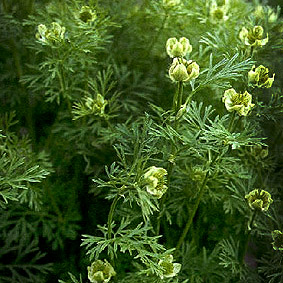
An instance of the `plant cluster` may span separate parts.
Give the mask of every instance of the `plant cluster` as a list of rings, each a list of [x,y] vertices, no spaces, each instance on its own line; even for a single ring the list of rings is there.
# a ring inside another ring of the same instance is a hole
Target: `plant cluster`
[[[0,282],[43,282],[80,283],[85,282],[154,283],[279,282],[283,281],[283,219],[282,215],[283,139],[283,75],[280,68],[283,63],[283,21],[280,15],[280,7],[274,8],[258,0],[248,2],[244,0],[125,0],[121,1],[79,0],[9,1],[3,0],[0,5],[0,63],[1,67],[0,159],[0,219]]]

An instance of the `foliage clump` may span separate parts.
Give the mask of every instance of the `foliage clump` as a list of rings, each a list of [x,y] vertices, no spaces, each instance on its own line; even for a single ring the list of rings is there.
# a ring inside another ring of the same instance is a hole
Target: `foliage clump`
[[[193,282],[279,282],[283,279],[282,258],[282,168],[283,160],[282,137],[283,90],[281,69],[283,42],[281,36],[283,25],[280,9],[266,5],[266,1],[190,0],[127,0],[119,1],[79,0],[9,1],[3,0],[0,6],[0,64],[1,68],[0,165],[0,282],[75,282],[143,282]]]

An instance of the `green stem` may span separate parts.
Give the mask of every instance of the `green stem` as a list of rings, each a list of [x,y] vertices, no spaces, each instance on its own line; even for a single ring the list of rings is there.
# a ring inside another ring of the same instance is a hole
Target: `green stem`
[[[235,117],[236,119],[236,112],[235,110],[232,114],[232,116],[231,116],[228,128],[228,131],[231,132],[233,128]]]
[[[58,216],[59,222],[63,222],[63,218],[64,219],[62,214],[57,204],[53,194],[49,186],[46,186],[46,190],[51,202],[52,207],[53,205],[54,210]]]
[[[167,194],[164,194],[162,198],[160,204],[160,212],[158,216],[157,221],[156,235],[159,235],[160,231],[161,221],[163,214],[164,205],[167,197]],[[167,185],[168,189],[170,187],[170,183],[171,177],[173,171],[174,163],[173,161],[168,161],[170,162],[169,165],[167,179]],[[171,151],[172,153],[172,148]]]
[[[110,239],[111,239],[112,227],[111,225],[112,223],[114,213],[117,203],[120,198],[120,196],[118,195],[116,195],[111,205],[110,210],[108,216],[108,222],[107,220],[108,229],[107,238]]]
[[[68,109],[71,114],[72,110],[72,105],[70,99],[68,95],[66,95],[67,93],[67,88],[66,84],[65,75],[62,64],[63,63],[59,63],[59,70],[58,74],[61,90],[63,98],[67,99],[66,100]]]
[[[254,51],[254,47],[252,46],[251,45],[250,54],[251,59],[253,56]]]
[[[183,91],[183,82],[181,81],[177,83],[177,88],[173,98],[173,102],[172,109],[173,110],[175,115],[177,114],[180,109],[182,103]]]
[[[201,200],[205,191],[207,180],[208,182],[208,177],[209,173],[207,172],[202,184],[198,197],[195,203],[192,211],[187,221],[186,225],[180,238],[176,246],[176,251],[179,250],[190,228],[194,217],[199,206]]]
[[[179,82],[178,85],[178,100],[177,109],[177,113],[180,109],[182,104],[183,98],[183,82]]]
[[[176,116],[182,104],[183,90],[183,82],[181,81],[179,82],[178,82],[176,91],[173,100],[172,110],[174,111],[175,115],[174,125],[174,129],[177,130],[178,126],[178,122],[176,118]],[[166,198],[167,194],[166,194],[162,197],[160,205],[160,212],[158,217],[157,222],[156,234],[159,235],[160,230],[160,226],[164,205]],[[167,185],[169,188],[171,176],[173,171],[174,164],[174,160],[170,161],[169,162],[168,172],[167,179]],[[174,157],[175,159],[176,152],[176,148],[174,144],[172,142],[171,146],[170,155]]]
[[[17,76],[20,81],[21,78],[23,73],[21,63],[21,58],[19,53],[18,50],[16,43],[14,39],[12,39],[11,42],[11,44],[14,62],[16,69]]]
[[[32,14],[34,6],[34,0],[30,0],[28,5],[29,9],[28,7],[28,13],[31,14]]]
[[[248,249],[248,244],[250,240],[251,234],[251,233],[253,226],[254,221],[257,214],[257,213],[256,209],[253,213],[252,218],[250,222],[250,224],[248,224],[248,234],[245,240],[244,247],[241,258],[242,258],[242,262],[244,263],[244,259]]]
[[[8,6],[6,0],[3,0],[3,11],[6,13],[8,13]]]
[[[32,100],[31,94],[27,94],[27,98],[26,101],[27,105],[26,118],[29,131],[29,135],[31,139],[32,144],[32,148],[35,150],[37,144],[36,141],[36,135],[35,122],[33,117],[34,115],[34,111],[32,105],[33,105]]]
[[[190,228],[195,215],[199,206],[201,200],[204,194],[209,175],[209,168],[208,168],[205,176],[202,183],[197,200],[196,201],[192,210],[191,214],[190,214],[185,227],[180,238],[179,239],[178,243],[177,243],[175,251],[179,250],[186,237],[187,234]],[[215,155],[215,156],[212,161],[211,159],[211,155],[209,151],[209,159],[210,161],[208,166],[211,167],[216,161],[220,156],[221,155]]]

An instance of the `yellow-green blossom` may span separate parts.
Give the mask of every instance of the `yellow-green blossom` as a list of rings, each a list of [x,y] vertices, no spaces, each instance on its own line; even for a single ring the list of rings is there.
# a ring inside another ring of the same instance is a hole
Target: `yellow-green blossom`
[[[214,0],[210,5],[210,9],[209,14],[211,22],[215,24],[218,23],[224,22],[229,18],[227,15],[228,8],[228,4],[224,3],[224,5],[220,6],[218,6],[216,1]]]
[[[36,38],[41,42],[44,44],[53,44],[57,42],[61,42],[64,40],[65,36],[65,27],[62,27],[59,23],[55,22],[52,22],[50,28],[47,28],[45,25],[41,24],[38,27],[38,31],[36,34]]]
[[[178,57],[184,57],[186,54],[191,52],[192,50],[192,45],[191,47],[189,40],[185,37],[181,37],[178,41],[175,37],[173,38],[169,38],[166,43],[166,47],[167,53],[171,58]]]
[[[102,95],[98,93],[96,96],[96,99],[95,99],[88,97],[87,98],[85,104],[87,108],[91,110],[93,114],[96,114],[101,116],[104,114],[105,108],[108,103],[108,102]]]
[[[268,74],[269,72],[268,68],[267,68],[262,65],[256,68],[255,65],[254,65],[248,74],[248,81],[250,85],[259,87],[260,88],[269,88],[272,86],[274,79],[275,74],[273,74],[273,77],[269,78]]]
[[[239,37],[244,44],[248,46],[256,46],[254,47],[261,46],[266,45],[266,44],[268,41],[268,34],[266,38],[263,38],[263,33],[264,31],[262,27],[260,26],[255,26],[252,28],[246,29],[248,28],[243,27],[239,34]]]
[[[96,260],[90,265],[92,266],[88,266],[88,278],[91,283],[105,283],[110,281],[111,277],[116,275],[116,273],[110,263],[106,260],[104,260],[104,262],[100,260]]]
[[[163,168],[155,167],[156,166],[152,166],[150,167],[149,167],[144,175],[144,181],[146,185],[147,192],[154,196],[158,197],[156,198],[161,198],[166,191],[167,191],[166,180],[167,171]]]
[[[97,94],[96,98],[88,97],[84,98],[82,102],[76,102],[73,107],[72,112],[74,116],[73,120],[75,120],[87,115],[97,115],[101,117],[103,117],[105,112],[105,108],[108,103],[108,102],[101,94]]]
[[[51,27],[48,31],[46,35],[47,40],[54,41],[52,42],[61,41],[64,39],[65,31],[65,27],[62,27],[59,23],[55,22],[53,22],[51,23]]]
[[[251,209],[261,211],[267,211],[270,205],[273,201],[270,194],[266,191],[265,190],[255,189],[245,196]]]
[[[163,0],[163,3],[164,7],[174,7],[180,4],[180,0]]]
[[[94,11],[88,6],[82,6],[79,14],[79,19],[84,22],[85,22],[85,23],[94,21],[96,18],[97,17],[95,11]]]
[[[44,24],[40,24],[40,26],[39,24],[37,28],[38,32],[36,34],[36,38],[43,43],[47,43],[46,36],[47,28]]]
[[[181,268],[181,264],[179,263],[173,263],[173,257],[172,255],[168,255],[162,260],[160,260],[158,264],[162,267],[163,271],[162,275],[160,275],[161,279],[174,277],[175,276],[180,272]]]
[[[254,104],[252,104],[252,95],[250,94],[246,91],[242,94],[243,93],[238,93],[232,88],[227,90],[226,90],[222,99],[222,100],[225,104],[226,109],[230,112],[235,111],[241,116],[247,116],[247,115],[254,106]]]
[[[172,63],[169,69],[169,76],[172,81],[177,82],[183,81],[184,82],[197,78],[199,75],[199,66],[196,62],[192,61],[193,60],[188,61],[182,58],[174,58]]]
[[[272,233],[272,238],[274,242],[272,243],[273,245],[273,249],[275,250],[279,250],[283,251],[283,234],[282,232],[278,230],[274,230]]]

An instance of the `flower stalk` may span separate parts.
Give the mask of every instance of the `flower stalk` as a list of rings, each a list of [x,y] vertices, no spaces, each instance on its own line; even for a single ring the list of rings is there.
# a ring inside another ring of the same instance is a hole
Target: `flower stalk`
[[[177,83],[177,87],[173,100],[173,110],[175,114],[176,116],[178,112],[179,111],[182,104],[183,94],[183,83],[184,82],[180,81]]]

